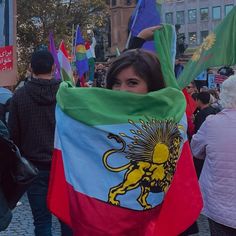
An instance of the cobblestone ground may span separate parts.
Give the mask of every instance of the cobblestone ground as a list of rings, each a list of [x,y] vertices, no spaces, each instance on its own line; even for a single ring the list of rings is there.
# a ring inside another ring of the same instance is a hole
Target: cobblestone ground
[[[33,236],[34,234],[34,230],[32,216],[27,197],[23,196],[22,200],[21,198],[22,205],[19,206],[14,209],[13,215],[13,219],[11,223],[6,231],[0,233],[0,236]],[[191,235],[194,236],[210,236],[209,230],[208,223],[205,217],[204,216],[200,216],[198,222],[199,230],[200,230],[199,234]],[[53,221],[53,226],[52,228],[53,236],[60,236],[60,229],[59,224],[56,218],[54,216]]]
[[[20,201],[21,203],[22,201],[22,205],[16,207],[13,212],[13,218],[11,223],[5,232],[0,232],[0,236],[34,236],[34,229],[32,216],[28,200],[26,195],[24,195]],[[53,216],[52,226],[52,230],[53,236],[60,236],[60,228],[58,220],[54,217]]]

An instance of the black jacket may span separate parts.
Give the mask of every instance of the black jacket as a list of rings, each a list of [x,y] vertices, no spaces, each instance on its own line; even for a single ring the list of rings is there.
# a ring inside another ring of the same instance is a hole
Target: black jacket
[[[211,106],[207,107],[197,112],[194,119],[195,131],[196,134],[197,132],[201,126],[202,124],[206,119],[208,115],[217,114],[219,111],[219,109],[217,109]]]
[[[50,168],[50,164],[52,155],[54,139],[55,119],[55,115],[56,95],[60,82],[54,79],[50,80],[38,79],[32,78],[25,86],[17,90],[13,96],[11,102],[9,118],[8,124],[11,138],[19,148],[23,156],[24,156],[30,160],[39,168]]]
[[[9,208],[6,200],[4,195],[2,191],[2,184],[1,186],[2,179],[2,175],[4,170],[6,169],[8,157],[3,155],[2,156],[3,152],[0,152],[0,232],[6,229],[7,227],[10,223],[12,218],[12,214]],[[6,127],[0,120],[0,136],[2,136],[6,138],[8,138],[8,132]],[[1,146],[0,148],[2,148]]]

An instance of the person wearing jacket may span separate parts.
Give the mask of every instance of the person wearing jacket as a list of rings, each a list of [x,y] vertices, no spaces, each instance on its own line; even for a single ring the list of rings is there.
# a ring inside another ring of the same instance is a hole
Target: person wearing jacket
[[[222,90],[220,94],[220,102],[223,108],[223,110],[215,115],[208,116],[196,134],[192,137],[191,146],[193,155],[197,158],[205,160],[200,178],[200,185],[203,197],[204,207],[202,213],[203,214],[208,217],[210,226],[211,235],[218,236],[230,236],[236,235],[236,155],[235,143],[236,137],[236,76],[231,76],[222,83]]]
[[[2,191],[1,182],[2,184],[2,175],[7,165],[7,161],[7,157],[1,155],[3,154],[1,152],[0,158],[1,162],[0,163],[0,232],[5,230],[8,226],[10,223],[12,218],[12,214],[11,211],[8,206],[7,201]],[[0,136],[4,137],[5,138],[9,138],[9,134],[7,128],[1,120],[0,121]],[[6,161],[4,161],[5,159]]]
[[[60,81],[53,78],[54,64],[54,59],[50,52],[45,50],[34,52],[31,59],[32,78],[23,87],[18,89],[12,97],[8,124],[11,138],[19,148],[23,156],[32,162],[39,170],[39,175],[29,188],[27,192],[34,220],[35,230],[35,236],[51,236],[51,227],[52,223],[51,214],[47,208],[46,199],[47,195],[54,140],[55,118],[56,94],[59,87]],[[62,235],[72,235],[68,233],[63,234],[64,229],[67,231],[66,226],[62,223]]]

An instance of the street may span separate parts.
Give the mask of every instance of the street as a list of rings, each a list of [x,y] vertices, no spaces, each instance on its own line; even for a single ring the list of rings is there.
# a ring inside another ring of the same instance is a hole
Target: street
[[[27,197],[25,194],[21,200],[22,205],[17,206],[14,210],[13,213],[13,219],[10,225],[6,231],[0,233],[1,236],[33,236],[34,234],[34,230],[32,216]],[[198,222],[199,230],[200,230],[199,234],[195,234],[194,236],[210,236],[209,230],[208,223],[205,217],[204,216],[200,216]],[[54,216],[53,219],[53,225],[52,230],[53,236],[60,236],[60,229],[59,224],[56,218]]]

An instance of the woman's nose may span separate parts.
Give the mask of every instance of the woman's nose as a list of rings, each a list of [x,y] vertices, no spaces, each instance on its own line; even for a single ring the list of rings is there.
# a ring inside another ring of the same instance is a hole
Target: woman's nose
[[[129,91],[129,87],[126,85],[128,84],[122,83],[119,88],[120,91]]]

